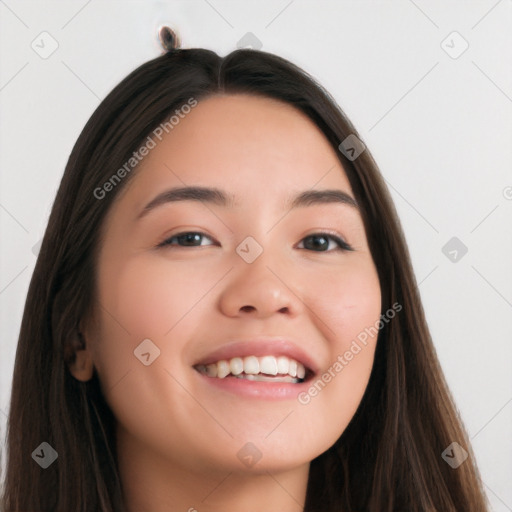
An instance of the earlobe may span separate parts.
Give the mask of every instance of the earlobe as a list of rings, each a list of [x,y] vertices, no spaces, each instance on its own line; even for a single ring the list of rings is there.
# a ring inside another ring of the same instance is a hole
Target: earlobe
[[[79,331],[78,333],[77,339],[74,344],[74,356],[69,364],[68,364],[70,372],[76,380],[85,382],[91,379],[93,374],[94,366],[91,352],[84,339],[83,335]]]

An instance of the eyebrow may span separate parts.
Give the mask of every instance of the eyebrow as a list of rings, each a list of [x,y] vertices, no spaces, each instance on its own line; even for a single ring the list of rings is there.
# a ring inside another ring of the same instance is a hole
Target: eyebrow
[[[141,218],[151,211],[164,204],[182,201],[193,201],[204,202],[224,207],[231,208],[236,204],[234,196],[225,192],[221,189],[201,186],[187,186],[167,190],[159,194],[146,205],[137,218]],[[286,204],[285,209],[294,209],[316,205],[332,203],[343,204],[350,206],[358,210],[359,207],[355,199],[349,194],[341,190],[335,189],[327,189],[323,190],[310,190],[304,191],[295,196],[290,198]]]

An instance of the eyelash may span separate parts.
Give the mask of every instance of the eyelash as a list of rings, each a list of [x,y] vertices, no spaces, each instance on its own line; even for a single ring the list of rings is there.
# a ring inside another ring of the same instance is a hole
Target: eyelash
[[[321,251],[311,251],[314,252],[326,252],[328,253],[336,251],[353,251],[354,249],[334,232],[326,231],[311,234],[303,238],[301,242],[306,239],[316,237],[321,237],[332,240],[338,244],[337,248],[333,250]],[[181,236],[190,234],[199,235],[207,238],[213,241],[212,237],[209,236],[202,232],[196,231],[186,231],[184,232],[178,233],[167,239],[157,245],[158,248],[167,247],[172,247],[171,241]],[[188,248],[201,247],[203,246],[177,246],[180,248]]]

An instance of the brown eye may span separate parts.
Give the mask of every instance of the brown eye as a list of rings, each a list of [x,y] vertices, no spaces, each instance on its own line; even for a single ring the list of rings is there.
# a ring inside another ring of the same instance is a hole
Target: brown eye
[[[332,250],[328,250],[329,245],[329,241],[334,241],[338,247],[333,250],[353,251],[353,248],[342,239],[336,235],[328,233],[315,233],[304,238],[303,241],[309,240],[313,242],[311,243],[304,244],[306,249],[315,251],[316,252],[332,252]]]
[[[315,233],[306,237],[302,241],[308,241],[311,243],[305,243],[304,249],[311,250],[315,252],[332,252],[337,250],[348,251],[353,251],[353,248],[337,235],[325,232]],[[160,243],[157,247],[178,247],[182,248],[189,247],[200,247],[205,245],[200,242],[205,238],[212,240],[212,238],[201,232],[195,232],[184,232],[176,234]],[[329,249],[329,245],[332,240],[338,246],[333,249]]]
[[[198,247],[202,246],[201,241],[202,238],[207,238],[212,241],[212,238],[201,232],[183,232],[175,235],[163,241],[158,247],[173,246],[178,245],[178,247]],[[172,242],[177,241],[177,244]]]

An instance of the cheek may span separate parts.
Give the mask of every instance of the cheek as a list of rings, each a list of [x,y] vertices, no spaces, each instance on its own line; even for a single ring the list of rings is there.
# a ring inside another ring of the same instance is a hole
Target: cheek
[[[329,271],[329,275],[317,281],[312,293],[310,302],[315,313],[319,318],[316,325],[329,342],[329,362],[315,377],[306,393],[298,398],[303,407],[309,410],[308,417],[313,419],[322,430],[329,446],[340,436],[352,418],[366,389],[373,364],[381,310],[381,291],[377,272],[372,261],[362,259],[335,272]],[[315,428],[310,431],[314,437]]]
[[[317,323],[329,341],[332,348],[336,350],[344,350],[348,342],[362,331],[379,321],[381,309],[381,290],[377,272],[371,259],[364,257],[348,261],[346,265],[341,265],[335,269],[329,268],[323,273],[318,273],[308,281],[304,283],[304,295],[321,322]]]
[[[176,263],[172,265],[162,257],[144,257],[127,259],[105,258],[99,272],[99,302],[101,306],[101,322],[95,352],[95,361],[101,380],[107,387],[111,386],[130,370],[138,369],[141,364],[134,354],[134,350],[146,339],[150,339],[161,350],[161,354],[174,360],[173,365],[178,363],[186,338],[173,335],[172,330],[177,326],[175,333],[193,317],[191,310],[213,285],[217,279],[218,270],[204,268],[199,272],[188,264],[187,270]],[[186,317],[190,311],[190,318]]]
[[[141,257],[127,260],[121,265],[111,270],[107,266],[100,276],[101,286],[100,295],[105,304],[108,304],[112,318],[134,337],[140,336],[161,338],[196,304],[215,281],[219,271],[202,264],[200,270],[189,262],[182,266],[177,262],[170,263],[163,257]]]

